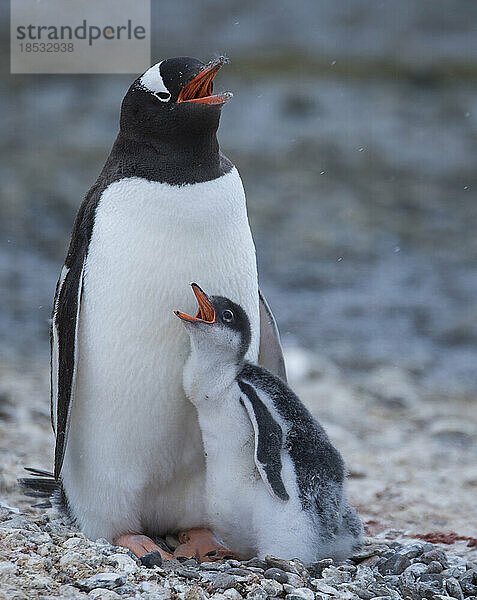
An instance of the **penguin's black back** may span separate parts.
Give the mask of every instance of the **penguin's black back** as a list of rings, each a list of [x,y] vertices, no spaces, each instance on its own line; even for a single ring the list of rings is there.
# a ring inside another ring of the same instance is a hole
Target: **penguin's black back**
[[[340,511],[341,494],[334,491],[341,490],[345,476],[344,462],[339,452],[333,445],[325,431],[286,383],[261,366],[246,362],[238,377],[239,381],[248,382],[258,390],[263,391],[272,401],[274,407],[282,419],[287,422],[288,430],[285,441],[285,446],[294,464],[301,501],[304,510],[310,510],[324,516],[323,523],[330,523],[329,515],[331,510]]]

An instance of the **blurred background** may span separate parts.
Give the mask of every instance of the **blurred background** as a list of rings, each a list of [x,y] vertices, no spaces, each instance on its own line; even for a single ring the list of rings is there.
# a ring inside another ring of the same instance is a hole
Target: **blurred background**
[[[402,418],[412,438],[428,423],[430,436],[438,440],[436,459],[450,452],[444,441],[466,452],[475,447],[474,411],[477,388],[477,202],[477,3],[473,0],[399,0],[257,0],[184,0],[153,3],[152,62],[178,54],[207,59],[224,52],[232,62],[217,76],[216,89],[232,90],[235,98],[224,108],[219,135],[222,149],[239,168],[246,188],[250,218],[257,248],[261,285],[278,319],[293,378],[329,376],[330,386],[321,389],[324,401],[344,385],[355,394],[341,406],[343,427],[351,409],[356,432],[374,410],[388,416],[387,443],[404,444],[402,436],[393,443],[391,431]],[[120,102],[134,76],[10,76],[5,50],[0,85],[1,218],[0,273],[1,294],[0,347],[7,401],[13,406],[19,373],[38,376],[23,389],[40,395],[36,409],[47,422],[48,323],[56,280],[62,265],[76,211],[104,163],[117,131]],[[378,420],[371,439],[369,429],[357,435],[354,455],[359,463],[358,441],[383,448]],[[2,3],[2,39],[8,44],[8,12]],[[466,484],[475,492],[477,477],[472,471]],[[362,392],[367,412],[360,414],[357,399]],[[414,420],[405,411],[419,404]],[[355,478],[367,476],[364,466]],[[455,407],[450,427],[449,406]]]

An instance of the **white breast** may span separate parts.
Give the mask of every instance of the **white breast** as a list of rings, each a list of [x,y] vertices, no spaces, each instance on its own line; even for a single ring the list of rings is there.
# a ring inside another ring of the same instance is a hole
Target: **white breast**
[[[174,309],[196,314],[196,302],[189,285],[194,280],[208,293],[227,296],[244,307],[251,320],[253,335],[248,357],[253,360],[257,358],[259,339],[258,290],[255,251],[248,223],[243,187],[238,172],[234,170],[213,181],[179,187],[135,178],[124,179],[114,183],[103,193],[98,206],[84,274],[84,289],[79,331],[79,357],[76,393],[63,472],[63,480],[71,505],[79,508],[76,515],[87,535],[110,538],[129,521],[131,529],[139,527],[138,518],[160,529],[188,524],[198,510],[203,484],[203,453],[195,410],[185,397],[182,388],[182,368],[189,351],[189,340],[180,322],[173,314]]]

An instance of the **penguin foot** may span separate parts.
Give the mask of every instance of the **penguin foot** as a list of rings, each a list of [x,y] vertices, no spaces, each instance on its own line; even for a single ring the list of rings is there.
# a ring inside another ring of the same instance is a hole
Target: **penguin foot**
[[[177,558],[181,557],[194,558],[199,562],[216,562],[229,559],[233,559],[240,560],[240,558],[220,542],[209,529],[201,528],[196,528],[179,532],[178,536],[180,544],[174,552],[174,557]]]
[[[145,535],[133,534],[125,534],[115,539],[113,544],[127,548],[137,557],[140,558],[142,563],[146,566],[151,567],[155,565],[160,566],[163,560],[173,559],[175,557],[164,550],[151,539]]]

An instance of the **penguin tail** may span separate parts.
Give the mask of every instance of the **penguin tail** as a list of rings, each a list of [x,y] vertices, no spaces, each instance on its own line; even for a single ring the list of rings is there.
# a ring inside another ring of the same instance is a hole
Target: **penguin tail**
[[[42,499],[44,501],[33,505],[34,507],[41,508],[48,508],[52,506],[51,499],[52,496],[57,494],[61,487],[61,483],[55,479],[53,473],[44,470],[26,467],[25,470],[34,475],[33,477],[19,478],[18,482],[20,486],[24,491],[24,495],[34,498]]]

